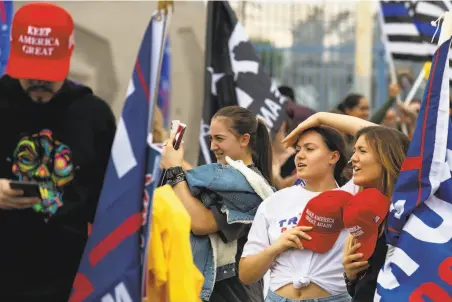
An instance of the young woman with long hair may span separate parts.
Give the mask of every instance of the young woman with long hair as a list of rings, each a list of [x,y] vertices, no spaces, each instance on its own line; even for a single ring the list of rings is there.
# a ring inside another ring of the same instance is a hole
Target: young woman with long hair
[[[211,150],[215,155],[217,163],[200,166],[184,172],[181,166],[184,153],[183,143],[177,151],[169,143],[163,148],[162,165],[171,177],[168,181],[183,204],[191,218],[191,239],[194,262],[203,275],[205,280],[200,297],[205,301],[224,302],[240,302],[244,301],[261,302],[263,298],[263,284],[262,279],[246,287],[237,277],[239,259],[255,214],[263,198],[258,195],[240,172],[227,164],[227,157],[236,161],[240,160],[250,169],[259,174],[258,176],[268,187],[272,177],[272,152],[269,134],[265,124],[257,119],[248,109],[236,106],[221,108],[213,117],[210,126]],[[174,138],[172,134],[170,141]]]
[[[326,191],[340,189],[354,194],[357,188],[351,183],[343,184],[342,171],[348,162],[345,156],[345,143],[341,133],[331,128],[322,126],[309,128],[297,134],[291,145],[295,144],[296,154],[295,160],[297,172],[297,176],[306,182],[305,186],[294,186],[278,191],[272,195],[261,204],[253,222],[240,262],[240,279],[246,284],[251,284],[262,277],[270,269],[270,280],[269,291],[265,301],[273,302],[280,301],[299,301],[303,299],[315,299],[315,301],[334,301],[341,302],[350,300],[343,282],[342,252],[347,234],[347,230],[342,230],[331,249],[324,253],[316,253],[311,250],[302,248],[302,240],[310,240],[311,226],[297,226],[297,222],[309,201]]]
[[[358,118],[338,114],[321,112],[312,116],[302,123],[291,133],[284,140],[285,145],[288,146],[297,139],[298,135],[307,129],[323,125],[332,127],[342,132],[355,136],[356,140],[351,161],[353,168],[353,180],[354,184],[364,189],[369,188],[376,188],[384,195],[390,199],[410,142],[407,137],[399,131],[394,129],[376,125]],[[382,223],[375,250],[372,256],[366,261],[360,261],[363,255],[357,252],[361,244],[349,234],[344,251],[343,265],[345,270],[344,277],[348,292],[353,297],[352,301],[371,301],[374,296],[378,274],[385,260],[387,249],[383,231],[385,223]]]

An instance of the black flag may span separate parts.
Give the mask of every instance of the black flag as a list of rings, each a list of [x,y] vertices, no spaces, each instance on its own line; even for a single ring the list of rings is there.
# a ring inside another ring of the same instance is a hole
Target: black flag
[[[246,30],[237,19],[234,12],[227,1],[208,1],[208,7],[205,58],[206,71],[204,89],[205,89],[203,119],[201,123],[199,164],[211,163],[213,156],[210,150],[209,127],[212,116],[221,108],[232,105],[237,105],[247,108],[256,114],[256,116],[265,120],[272,133],[278,130],[285,116],[284,104],[286,100],[279,92],[276,86],[264,70],[264,66],[259,62],[259,58],[254,47],[250,41]]]

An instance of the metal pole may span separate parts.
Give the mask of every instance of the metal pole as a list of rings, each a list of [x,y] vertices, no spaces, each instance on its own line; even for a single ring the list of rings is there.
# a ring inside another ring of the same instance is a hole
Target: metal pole
[[[362,94],[372,103],[373,99],[371,94],[372,90],[372,49],[373,25],[372,2],[368,1],[360,1],[356,3],[355,47],[355,91],[356,91]]]

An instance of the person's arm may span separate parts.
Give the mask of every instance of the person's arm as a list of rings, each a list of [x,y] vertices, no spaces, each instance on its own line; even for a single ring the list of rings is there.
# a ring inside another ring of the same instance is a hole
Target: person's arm
[[[346,288],[348,293],[352,298],[355,294],[355,287],[356,283],[352,282],[350,283],[346,281]]]
[[[377,124],[381,124],[383,121],[388,110],[393,106],[396,101],[396,98],[394,97],[390,97],[371,117],[369,121]]]
[[[359,131],[363,128],[373,126],[380,126],[376,124],[356,117],[340,114],[321,112],[318,117],[319,121],[319,126],[327,126],[335,129],[342,132],[349,134],[353,136]]]
[[[233,241],[246,235],[249,228],[249,225],[239,223],[229,224],[225,213],[221,212],[221,207],[218,205],[214,205],[209,208],[205,207],[200,200],[192,196],[186,181],[181,181],[173,187],[174,192],[179,198],[189,214],[191,219],[191,231],[196,235],[207,235],[216,232],[225,243]]]
[[[277,252],[275,248],[271,246],[268,234],[268,229],[269,225],[265,216],[265,204],[261,204],[255,216],[248,236],[248,240],[245,245],[242,253],[242,257],[239,263],[239,279],[245,284],[251,284],[261,279],[269,269],[277,256]]]
[[[328,126],[337,130],[344,133],[354,136],[357,132],[363,128],[371,126],[380,126],[373,123],[356,117],[340,114],[331,113],[327,112],[320,112],[313,115],[297,126],[283,141],[286,148],[294,145],[298,138],[301,133],[306,130],[313,127],[324,126]]]
[[[245,253],[245,248],[239,265],[239,278],[246,286],[254,283],[261,279],[270,268],[276,257],[287,250],[292,248],[299,249],[304,249],[300,239],[311,240],[311,237],[306,232],[312,230],[312,227],[302,226],[297,226],[285,231],[281,234],[277,241],[272,244],[265,247],[262,244],[260,251],[252,255],[249,253]],[[247,244],[251,241],[250,245],[258,243],[258,241],[253,237],[257,236],[250,231]],[[266,241],[260,241],[263,242],[268,242],[268,229],[265,228]],[[252,230],[255,226],[255,221],[253,221]],[[262,238],[264,234],[264,233],[257,235]]]
[[[271,245],[268,233],[269,224],[265,215],[265,203],[259,207],[254,219],[248,236],[248,240],[245,245],[239,265],[239,279],[246,285],[252,284],[263,278],[263,277],[270,268],[278,255],[290,248],[302,249],[301,239],[311,240],[311,238],[305,232],[311,230],[311,227],[301,226],[297,226],[282,233],[276,242]]]
[[[273,246],[269,246],[259,253],[245,258],[241,258],[239,265],[239,277],[242,283],[246,285],[250,285],[254,283],[263,278],[263,277],[270,268],[273,263],[278,255],[277,249]]]
[[[194,168],[191,164],[184,160],[182,163],[182,168],[185,170],[183,171],[187,171],[190,170]]]
[[[202,202],[193,196],[188,185],[184,177],[177,182],[172,182],[173,189],[178,198],[179,198],[190,216],[191,220],[191,230],[196,235],[205,235],[213,233],[218,230],[214,215],[210,209],[206,208]],[[182,142],[178,150],[174,149],[173,144],[164,144],[161,161],[161,166],[167,170],[174,167],[181,167],[184,160],[184,144]],[[176,133],[171,133],[170,137],[168,141],[170,142],[174,141]]]
[[[398,84],[390,84],[388,88],[389,94],[389,99],[371,116],[370,121],[377,124],[381,124],[383,121],[385,117],[386,113],[393,105],[396,101],[396,96],[400,93],[400,89]]]
[[[191,228],[192,232],[196,235],[205,235],[213,233],[219,230],[214,216],[211,210],[205,207],[201,201],[192,196],[186,181],[181,181],[174,186],[173,189],[176,194],[181,201],[190,216],[191,220]]]

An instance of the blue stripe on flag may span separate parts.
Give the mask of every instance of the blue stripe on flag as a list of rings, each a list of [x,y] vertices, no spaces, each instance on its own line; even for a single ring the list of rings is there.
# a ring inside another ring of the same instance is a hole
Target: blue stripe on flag
[[[437,30],[437,27],[434,26],[428,22],[418,21],[420,20],[414,20],[413,22],[418,30],[418,31],[420,34],[430,38],[434,36],[436,29],[439,34],[441,27]]]
[[[381,7],[383,14],[383,16],[388,17],[406,16],[408,15],[408,11],[404,4],[400,3],[391,3],[379,2],[381,3]]]

